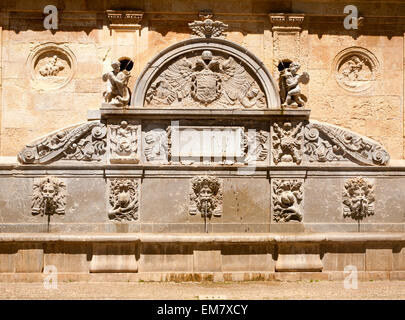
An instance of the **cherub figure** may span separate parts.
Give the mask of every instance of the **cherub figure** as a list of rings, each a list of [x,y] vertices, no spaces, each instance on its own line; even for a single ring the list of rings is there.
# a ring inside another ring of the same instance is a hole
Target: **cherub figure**
[[[129,104],[130,96],[130,92],[128,87],[127,87],[130,76],[129,72],[125,70],[120,71],[120,62],[115,62],[111,64],[113,70],[107,73],[103,74],[102,78],[107,84],[107,90],[103,94],[105,102],[119,107],[125,106]]]
[[[60,71],[64,69],[64,68],[63,64],[58,61],[58,58],[55,54],[48,63],[39,70],[39,72],[43,77],[52,76],[57,76],[57,75]]]
[[[305,101],[301,97],[301,89],[299,85],[300,82],[305,84],[309,82],[309,76],[307,72],[303,72],[301,75],[297,73],[300,68],[300,64],[297,62],[292,62],[288,68],[286,68],[280,72],[280,94],[282,101],[282,106],[285,107],[289,106],[290,107],[295,106],[302,107],[305,105]]]

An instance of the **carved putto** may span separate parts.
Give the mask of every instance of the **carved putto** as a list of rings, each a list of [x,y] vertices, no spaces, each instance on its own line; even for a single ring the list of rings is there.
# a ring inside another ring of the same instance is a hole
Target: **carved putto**
[[[374,203],[375,199],[374,192],[374,187],[372,183],[361,177],[357,177],[348,180],[345,182],[343,194],[343,214],[344,218],[349,217],[356,220],[360,221],[368,216],[374,215]]]
[[[127,87],[130,76],[129,72],[126,70],[120,71],[120,62],[112,62],[111,66],[113,70],[107,73],[103,74],[102,78],[107,84],[107,89],[103,93],[104,101],[109,104],[114,105],[118,107],[123,107],[128,105],[130,100],[130,92],[128,87]]]
[[[349,160],[362,165],[387,165],[389,161],[390,157],[387,151],[379,144],[372,140],[336,126],[312,120],[311,122],[306,125],[305,132],[305,153],[310,162],[316,161],[320,162],[333,161]]]
[[[109,219],[119,221],[133,221],[137,220],[139,216],[138,212],[139,208],[139,189],[138,182],[131,179],[126,179],[115,179],[110,182],[110,187],[109,200],[111,207],[111,209],[108,214]]]
[[[44,77],[51,76],[57,76],[60,71],[64,69],[64,65],[61,63],[56,55],[54,55],[50,61],[42,67],[39,69],[39,73]]]
[[[58,179],[54,177],[46,177],[34,182],[33,188],[33,192],[31,209],[34,216],[40,214],[41,216],[48,215],[58,214],[59,215],[65,214],[66,200],[66,187],[65,183]]]
[[[110,129],[111,134],[110,137],[111,155],[110,162],[124,162],[137,163],[139,162],[137,137],[138,133],[138,126],[133,125],[129,125],[126,121],[122,121],[120,125],[111,125]]]
[[[209,38],[223,37],[223,33],[228,27],[228,25],[220,21],[214,21],[209,18],[207,18],[202,21],[195,21],[191,23],[188,24],[190,28],[193,32],[194,37]]]
[[[161,130],[151,130],[145,134],[144,143],[145,141],[144,153],[147,161],[162,161],[167,162],[169,154],[168,135],[167,131]]]
[[[292,122],[285,122],[280,126],[276,123],[273,124],[272,143],[273,147],[272,151],[273,155],[273,161],[276,165],[282,162],[285,163],[293,163],[300,164],[302,160],[302,138],[303,140],[302,127],[303,125],[301,121],[294,125]]]
[[[306,71],[301,74],[298,74],[298,70],[299,70],[301,66],[298,62],[292,62],[289,66],[281,71],[280,72],[279,85],[280,83],[280,96],[282,103],[282,107],[302,107],[305,105],[305,101],[302,98],[301,89],[299,83],[307,84],[309,81],[309,75]]]
[[[218,178],[211,176],[199,176],[191,179],[190,205],[189,214],[194,215],[200,213],[202,217],[211,218],[212,215],[218,217],[222,216],[222,182]]]
[[[79,126],[62,130],[41,139],[35,141],[24,148],[18,155],[18,159],[22,164],[35,163],[47,163],[61,159],[85,161],[100,161],[105,153],[106,143],[106,129],[105,125],[97,121],[93,121]]]
[[[275,179],[273,182],[273,192],[272,196],[273,202],[273,220],[277,222],[302,221],[302,214],[301,203],[303,199],[303,182],[296,179],[283,180]]]
[[[203,107],[218,108],[262,108],[266,107],[265,97],[259,86],[249,73],[245,70],[244,66],[238,62],[231,56],[226,57],[219,55],[215,55],[209,50],[204,50],[198,56],[183,57],[168,66],[153,82],[146,93],[145,106],[156,107],[163,105],[167,105],[177,108]]]

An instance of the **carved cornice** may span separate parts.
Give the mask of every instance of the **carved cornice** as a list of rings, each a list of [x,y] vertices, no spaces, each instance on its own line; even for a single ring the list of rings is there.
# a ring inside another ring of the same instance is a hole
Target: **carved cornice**
[[[139,10],[133,11],[125,11],[111,10],[107,10],[106,12],[110,30],[111,29],[140,29],[141,27],[140,23],[143,17],[144,12]]]
[[[272,29],[275,30],[280,29],[284,29],[301,30],[305,18],[305,14],[298,14],[276,13],[270,13],[269,16],[270,22],[272,25]]]

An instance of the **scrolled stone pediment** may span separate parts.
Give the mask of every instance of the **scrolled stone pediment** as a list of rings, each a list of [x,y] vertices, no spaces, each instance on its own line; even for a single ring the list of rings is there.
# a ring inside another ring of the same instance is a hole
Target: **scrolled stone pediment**
[[[389,153],[380,144],[373,140],[346,129],[341,128],[337,126],[312,120],[306,125],[304,135],[305,139],[304,146],[305,154],[309,162],[327,162],[347,160],[362,165],[388,165],[390,158]]]
[[[62,159],[66,160],[89,161],[101,161],[106,151],[106,126],[98,121],[91,121],[89,122],[60,130],[49,135],[36,140],[25,147],[18,155],[18,161],[23,164],[44,164],[56,161]]]

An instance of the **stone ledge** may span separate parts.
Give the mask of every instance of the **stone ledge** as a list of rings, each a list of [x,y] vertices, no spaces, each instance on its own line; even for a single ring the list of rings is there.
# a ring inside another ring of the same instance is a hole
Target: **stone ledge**
[[[104,119],[124,116],[129,118],[134,117],[138,119],[178,119],[182,118],[193,119],[211,119],[215,120],[220,119],[247,119],[266,120],[274,118],[287,116],[290,117],[308,119],[310,114],[310,109],[274,109],[250,110],[214,109],[178,109],[134,108],[121,108],[113,107],[108,104],[103,104],[103,106],[100,110],[100,118]],[[88,117],[94,120],[97,115],[97,112],[89,110]]]
[[[233,243],[255,243],[259,242],[280,243],[317,243],[321,242],[325,243],[348,242],[405,242],[405,233],[326,233],[302,234],[211,234],[151,234],[147,233],[117,234],[55,234],[33,233],[18,234],[14,233],[0,233],[0,242],[120,242],[163,243],[201,243],[208,244]]]
[[[280,281],[285,282],[308,281],[342,281],[346,278],[348,274],[341,271],[329,271],[327,272],[212,272],[195,273],[177,272],[112,273],[58,273],[58,282],[65,282],[131,282],[202,282],[206,281],[213,282],[221,282],[262,281]],[[7,283],[24,282],[28,283],[43,282],[46,275],[42,273],[0,273],[0,283]],[[401,280],[405,280],[405,271],[377,272],[370,271],[366,272],[358,271],[358,281]]]

